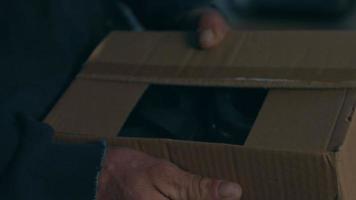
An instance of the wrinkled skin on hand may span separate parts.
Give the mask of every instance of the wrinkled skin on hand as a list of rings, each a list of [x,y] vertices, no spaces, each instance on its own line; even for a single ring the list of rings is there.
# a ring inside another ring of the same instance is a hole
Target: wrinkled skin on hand
[[[181,169],[169,162],[155,158],[141,152],[124,148],[109,148],[99,177],[98,184],[97,199],[100,200],[239,200],[242,194],[242,190],[238,184],[203,177],[191,174]]]

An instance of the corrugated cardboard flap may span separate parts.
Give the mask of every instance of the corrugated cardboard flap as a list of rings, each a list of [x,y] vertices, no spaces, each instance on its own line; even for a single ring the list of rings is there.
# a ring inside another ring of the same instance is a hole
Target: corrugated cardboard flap
[[[92,55],[79,77],[86,79],[98,79],[155,83],[227,86],[251,87],[304,88],[347,88],[356,87],[356,45],[356,32],[280,31],[263,31],[255,32],[242,31],[238,32],[231,32],[220,46],[211,50],[201,50],[193,47],[188,33],[180,32],[143,32],[139,33],[127,32],[112,32],[101,44]]]
[[[243,200],[337,200],[338,192],[335,170],[335,159],[333,153],[323,152],[317,152],[309,153],[286,151],[274,151],[270,150],[237,146],[238,145],[215,144],[169,140],[165,139],[146,139],[112,138],[107,140],[110,145],[130,148],[142,151],[151,155],[168,160],[189,171],[200,175],[240,182],[244,190]],[[56,134],[57,138],[67,142],[84,142],[97,141],[98,137],[73,134],[66,134]]]

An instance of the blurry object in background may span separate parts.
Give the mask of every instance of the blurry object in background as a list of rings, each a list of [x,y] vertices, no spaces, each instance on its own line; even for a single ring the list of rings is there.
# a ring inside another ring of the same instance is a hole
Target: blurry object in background
[[[304,29],[345,30],[355,29],[356,25],[355,0],[215,0],[214,3],[228,19],[234,29],[263,30]]]
[[[137,24],[138,20],[132,18],[133,13],[135,16],[146,29],[153,30],[174,30],[178,29],[183,30],[187,30],[187,28],[191,28],[190,23],[186,24],[186,19],[192,11],[206,7],[210,6],[213,0],[154,0],[150,1],[144,0],[114,0],[117,4],[120,11],[117,12],[124,12],[125,17],[129,16],[129,22],[137,21],[132,24]]]
[[[263,30],[305,29],[342,30],[351,30],[356,29],[356,25],[355,0],[212,0],[194,0],[191,6],[193,9],[197,5],[209,5],[210,2],[224,14],[234,29]],[[122,1],[117,1],[118,15],[125,21],[129,30],[140,31],[146,28],[153,29],[149,25],[147,28],[145,22],[155,23],[154,29],[160,29],[169,28],[167,25],[170,20],[167,19],[163,16],[156,16],[157,9],[165,9],[164,13],[177,12],[177,9],[181,11],[188,8],[184,0],[168,0],[163,4],[159,4],[160,1],[155,2],[155,4],[148,7],[144,13],[138,12],[133,12],[131,5],[122,3]]]
[[[253,125],[267,93],[267,90],[263,89],[216,88],[204,87],[162,86],[151,86],[145,93],[134,110],[129,117],[124,127],[120,132],[120,136],[135,137],[158,138],[164,138],[199,141],[238,144],[243,145]]]
[[[116,2],[116,4],[118,9],[118,13],[121,13],[123,17],[132,31],[144,31],[145,29],[145,28],[141,23],[139,19],[135,16],[131,8],[124,3],[120,1]]]
[[[227,0],[227,3],[231,6],[241,11],[245,11],[251,13],[285,14],[293,14],[312,15],[314,16],[319,15],[323,15],[325,16],[342,14],[346,12],[350,7],[353,1],[354,0]]]

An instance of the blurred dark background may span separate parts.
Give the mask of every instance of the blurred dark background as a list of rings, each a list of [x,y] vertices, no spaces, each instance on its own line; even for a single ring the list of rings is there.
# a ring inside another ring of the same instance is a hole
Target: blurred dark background
[[[356,23],[355,0],[217,0],[213,1],[195,0],[191,2],[197,2],[201,4],[206,3],[210,3],[219,9],[226,17],[234,29],[263,30],[309,29],[336,30],[352,30],[356,28]],[[123,28],[131,28],[130,26],[134,25],[135,30],[142,30],[144,27],[140,22],[132,11],[123,3],[117,3],[118,7],[129,21],[130,25],[124,25]],[[160,28],[164,29],[164,18],[160,19],[162,26]],[[175,8],[166,7],[167,10],[172,10]],[[123,17],[121,13],[119,17]]]
[[[227,17],[235,29],[250,29],[257,30],[266,29],[270,30],[276,29],[280,30],[291,29],[321,29],[326,30],[330,29],[335,30],[350,30],[356,28],[355,0],[227,0],[225,1],[216,1],[215,3]]]

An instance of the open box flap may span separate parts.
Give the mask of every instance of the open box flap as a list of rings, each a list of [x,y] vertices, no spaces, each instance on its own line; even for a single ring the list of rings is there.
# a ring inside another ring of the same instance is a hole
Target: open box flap
[[[84,133],[93,135],[110,136],[115,137],[125,122],[130,113],[148,86],[146,84],[130,83],[121,83],[108,81],[88,80],[75,79],[67,90],[48,115],[44,121],[51,125],[57,132],[75,132],[80,134]]]
[[[233,32],[229,33],[221,45],[211,50],[202,50],[192,47],[188,33],[180,32],[112,32],[96,49],[87,63],[79,77],[86,79],[96,79],[158,83],[225,86],[283,88],[347,88],[356,87],[356,32],[316,31],[259,31],[255,32],[245,31]]]

